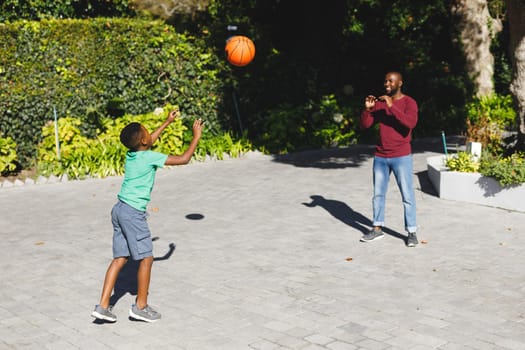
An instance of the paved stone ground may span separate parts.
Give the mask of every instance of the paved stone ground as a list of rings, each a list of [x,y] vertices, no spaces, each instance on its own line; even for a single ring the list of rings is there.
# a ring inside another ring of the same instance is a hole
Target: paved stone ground
[[[118,322],[99,324],[89,316],[99,297],[105,270],[111,258],[111,227],[109,214],[122,178],[111,178],[0,189],[1,280],[0,295],[0,349],[411,349],[525,349],[525,236],[522,231],[525,214],[482,206],[442,200],[435,196],[427,179],[425,158],[438,152],[438,142],[415,143],[415,172],[420,246],[405,248],[400,196],[392,179],[387,201],[388,236],[371,244],[358,242],[362,233],[370,228],[372,147],[358,146],[340,150],[306,152],[278,158],[252,153],[238,159],[200,163],[159,171],[149,210],[156,260],[153,271],[149,302],[162,313],[163,319],[153,325],[128,319],[127,313],[135,294],[135,264],[129,263],[119,279],[115,297]]]

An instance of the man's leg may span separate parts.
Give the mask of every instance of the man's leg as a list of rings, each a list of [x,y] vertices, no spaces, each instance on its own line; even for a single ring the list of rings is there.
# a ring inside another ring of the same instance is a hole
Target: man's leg
[[[392,168],[399,188],[401,193],[404,210],[404,218],[405,228],[407,232],[417,232],[416,213],[416,205],[413,181],[413,168],[412,155],[407,156],[396,158],[392,163]]]
[[[375,156],[373,166],[373,181],[374,193],[372,201],[373,209],[373,229],[363,235],[360,240],[363,242],[368,242],[382,238],[384,235],[382,231],[382,227],[384,224],[385,202],[386,194],[388,187],[389,177],[390,171],[387,159]]]
[[[405,244],[409,247],[415,247],[418,243],[416,233],[417,229],[416,218],[416,204],[413,183],[413,170],[412,155],[396,158],[393,169],[395,174],[396,180],[401,193],[404,209],[405,230],[409,233]]]
[[[373,165],[373,181],[374,193],[372,203],[373,201],[373,227],[380,227],[384,226],[385,208],[386,195],[388,188],[390,172],[390,167],[388,163],[388,159],[379,157],[375,157]]]

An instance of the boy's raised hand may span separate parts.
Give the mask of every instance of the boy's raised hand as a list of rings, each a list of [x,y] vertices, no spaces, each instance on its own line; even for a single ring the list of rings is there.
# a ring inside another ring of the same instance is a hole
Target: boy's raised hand
[[[204,123],[204,121],[203,120],[199,118],[194,121],[193,128],[193,132],[194,138],[199,139],[200,139],[201,136]]]
[[[167,121],[171,123],[172,122],[176,119],[180,117],[181,114],[179,109],[175,109],[171,111],[170,111],[168,115]]]

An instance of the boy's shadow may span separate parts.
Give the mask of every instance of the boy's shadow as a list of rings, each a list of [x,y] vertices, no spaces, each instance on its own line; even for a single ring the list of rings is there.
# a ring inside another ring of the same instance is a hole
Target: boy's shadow
[[[119,299],[123,297],[126,293],[130,293],[132,295],[137,295],[137,274],[139,266],[139,261],[134,260],[130,258],[124,266],[120,272],[114,287],[113,295],[110,298],[110,305],[116,305]],[[177,247],[174,243],[170,243],[168,252],[160,257],[154,257],[154,261],[158,261],[165,260],[169,259]]]
[[[372,227],[372,221],[360,213],[353,210],[353,209],[343,202],[335,200],[327,199],[319,195],[312,195],[309,197],[313,200],[309,203],[301,203],[308,207],[314,207],[319,206],[323,208],[335,218],[359,231],[363,234],[368,233]],[[383,226],[383,232],[399,239],[406,240],[406,237],[398,232]]]

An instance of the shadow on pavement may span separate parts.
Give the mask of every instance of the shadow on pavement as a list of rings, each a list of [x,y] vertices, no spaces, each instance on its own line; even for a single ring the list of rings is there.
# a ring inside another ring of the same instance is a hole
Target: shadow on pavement
[[[433,196],[438,196],[438,194],[431,182],[428,175],[428,171],[424,170],[426,171],[421,171],[416,173],[417,179],[418,177],[419,186],[419,190],[420,190],[424,193]]]
[[[337,200],[327,199],[320,195],[312,195],[309,197],[313,200],[309,203],[302,203],[304,206],[312,208],[318,206],[324,209],[335,218],[347,225],[359,231],[363,234],[367,233],[372,227],[372,221],[362,214],[354,210],[345,203]],[[383,226],[383,231],[384,233],[405,241],[407,237],[398,232]]]
[[[273,161],[281,163],[288,164],[298,167],[316,168],[325,169],[339,169],[353,167],[358,167],[364,162],[373,156],[374,147],[370,145],[357,145],[349,147],[302,151],[283,155],[274,155]]]
[[[374,156],[375,149],[375,145],[371,144],[359,144],[346,147],[300,151],[283,155],[274,155],[273,161],[300,167],[327,169],[337,169],[357,167],[361,166],[361,164]],[[441,136],[433,137],[417,138],[412,141],[412,149],[413,153],[423,153],[427,152],[444,153],[443,140]],[[446,142],[448,149],[451,153],[455,153],[465,145],[465,137],[456,135],[446,136]]]

